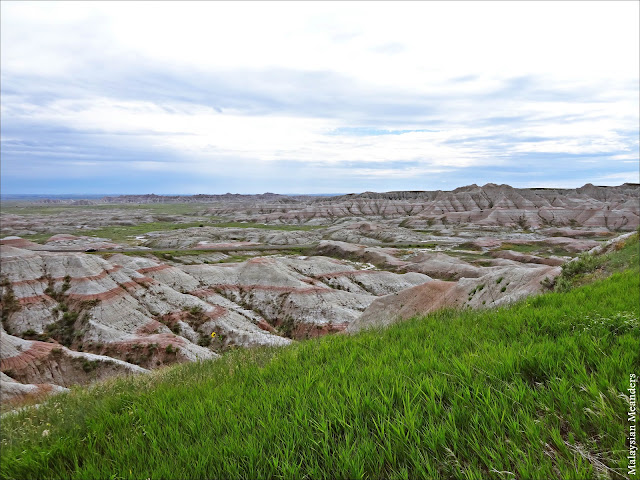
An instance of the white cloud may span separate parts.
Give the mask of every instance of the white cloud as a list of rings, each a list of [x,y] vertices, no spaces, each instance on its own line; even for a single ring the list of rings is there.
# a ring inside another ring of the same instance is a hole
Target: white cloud
[[[10,69],[27,68],[37,72],[56,64],[61,71],[72,63],[77,68],[98,54],[110,60],[116,53],[146,61],[161,62],[176,69],[188,67],[201,71],[243,67],[259,68],[284,66],[302,70],[329,70],[383,85],[412,87],[419,91],[430,91],[433,87],[448,88],[448,80],[453,76],[475,74],[491,79],[522,75],[548,75],[554,79],[584,83],[585,79],[635,79],[639,68],[638,25],[638,2],[454,2],[82,2],[6,2],[2,4],[3,22],[3,63]],[[22,55],[26,51],[40,53],[36,58]],[[388,46],[394,46],[394,55],[389,55]]]
[[[620,160],[637,160],[638,142],[628,134],[638,130],[639,2],[596,2],[2,2],[1,47],[3,89],[2,115],[3,125],[51,125],[82,132],[103,132],[122,146],[152,151],[171,150],[177,163],[141,161],[128,164],[135,171],[161,171],[194,166],[212,173],[230,159],[266,166],[285,161],[332,167],[349,162],[355,176],[390,178],[441,173],[442,169],[505,165],[510,155],[549,153],[617,155]],[[395,135],[332,135],[337,128],[370,126],[392,129],[438,129]],[[85,157],[83,153],[58,148],[50,157]],[[145,90],[148,80],[162,86],[162,97]],[[21,138],[18,132],[3,133],[2,143]],[[389,168],[395,162],[413,162],[414,167]],[[227,98],[231,107],[214,104]],[[499,122],[496,117],[517,117]]]

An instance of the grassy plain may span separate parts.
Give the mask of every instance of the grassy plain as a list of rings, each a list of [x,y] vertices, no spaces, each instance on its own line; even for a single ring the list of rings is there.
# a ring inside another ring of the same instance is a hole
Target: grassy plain
[[[272,225],[245,223],[206,221],[200,221],[180,223],[164,221],[142,223],[135,225],[115,226],[111,226],[94,229],[84,229],[71,232],[71,234],[80,236],[83,235],[110,239],[118,243],[136,243],[135,236],[140,236],[151,232],[177,230],[198,227],[241,228],[255,228],[273,230],[298,231],[305,231],[326,227],[306,226],[278,225]],[[37,243],[42,243],[51,237],[53,233],[22,234],[21,237]]]
[[[91,205],[37,205],[14,202],[4,202],[0,206],[0,212],[7,214],[53,215],[55,214],[73,212],[81,212],[85,211],[90,212],[97,211],[122,210],[126,211],[137,210],[150,213],[173,215],[199,215],[213,205],[197,203],[168,203],[146,204],[113,204]]]
[[[570,282],[600,270],[602,277],[589,284],[539,296],[499,309],[480,311],[442,311],[381,330],[369,330],[352,336],[338,335],[297,343],[284,349],[235,350],[218,360],[170,367],[145,376],[116,379],[53,398],[36,410],[30,409],[2,418],[1,478],[400,478],[528,478],[626,478],[629,373],[640,373],[640,354],[638,237],[594,267],[568,278]]]

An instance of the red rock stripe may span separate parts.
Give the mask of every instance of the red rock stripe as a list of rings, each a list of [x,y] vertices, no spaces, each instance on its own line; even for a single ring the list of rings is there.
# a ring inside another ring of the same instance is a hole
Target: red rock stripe
[[[347,323],[337,324],[331,324],[317,325],[300,323],[296,327],[291,337],[295,339],[313,338],[343,331],[347,328],[348,324]]]
[[[262,319],[257,322],[257,326],[263,330],[267,331],[271,333],[275,333],[275,329],[263,319]]]
[[[164,325],[156,320],[152,320],[136,330],[135,333],[137,334],[146,335],[150,334],[156,330],[156,329],[160,328]]]
[[[256,258],[252,258],[246,261],[248,265],[249,264],[271,264],[275,263],[273,259],[266,258],[262,257],[258,257]]]
[[[214,309],[215,310],[203,312],[205,315],[211,319],[214,320],[228,313],[228,311],[226,308],[219,305],[213,305]]]
[[[21,239],[14,239],[2,240],[1,239],[0,244],[4,245],[15,246],[26,246],[33,245],[33,242],[31,242],[25,239],[19,238]]]
[[[152,272],[158,271],[170,268],[173,268],[169,265],[165,264],[155,266],[151,267],[146,267],[136,270],[137,272],[142,274]]]
[[[139,289],[137,288],[142,288],[140,284],[134,281],[129,281],[127,282],[121,283],[120,286],[127,290],[131,289],[134,290]]]
[[[279,286],[269,286],[252,284],[248,285],[224,284],[216,284],[210,288],[197,290],[190,292],[190,294],[200,297],[215,294],[217,289],[238,291],[251,290],[281,292],[301,294],[318,293],[326,293],[334,291],[333,289],[321,287],[313,287],[303,288]]]
[[[114,288],[104,292],[93,294],[69,294],[68,297],[74,300],[100,300],[102,301],[114,299],[114,298],[125,295],[127,292],[123,289],[119,287]]]
[[[14,370],[18,370],[34,364],[37,360],[47,356],[55,347],[60,348],[59,344],[34,341],[27,351],[23,352],[16,356],[7,358],[0,360],[0,371]]]
[[[40,294],[42,295],[37,295],[33,296],[18,298],[18,302],[22,305],[36,304],[48,301],[55,303],[52,298],[45,294]]]
[[[134,277],[133,280],[134,281],[137,283],[155,283],[155,280],[149,277],[143,276],[145,277]]]

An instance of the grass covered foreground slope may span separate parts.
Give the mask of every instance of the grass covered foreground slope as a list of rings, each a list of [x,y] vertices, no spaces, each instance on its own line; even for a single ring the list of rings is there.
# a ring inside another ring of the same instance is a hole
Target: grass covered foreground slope
[[[381,330],[369,330],[353,336],[340,335],[302,342],[286,348],[235,351],[218,360],[168,368],[149,375],[117,379],[55,397],[37,409],[30,409],[2,418],[1,478],[293,478],[541,478],[626,478],[629,397],[629,373],[640,373],[640,355],[638,242],[636,236],[595,266],[584,266],[567,274],[567,281],[581,283],[589,276],[596,281],[561,293],[550,293],[500,309],[480,311],[442,311]],[[621,270],[603,279],[596,274],[608,269]]]

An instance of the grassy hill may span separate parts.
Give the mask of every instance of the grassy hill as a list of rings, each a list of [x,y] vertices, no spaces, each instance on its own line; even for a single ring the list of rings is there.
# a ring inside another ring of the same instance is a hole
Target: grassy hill
[[[284,349],[236,350],[216,361],[182,365],[142,376],[114,380],[56,397],[39,407],[2,418],[1,478],[141,478],[145,479],[228,478],[462,478],[471,479],[626,478],[628,424],[627,420],[629,373],[640,374],[640,354],[638,242],[635,236],[623,248],[585,267],[567,269],[561,293],[550,293],[500,309],[481,311],[442,311],[381,330],[371,330],[352,336],[334,336],[302,342]]]

